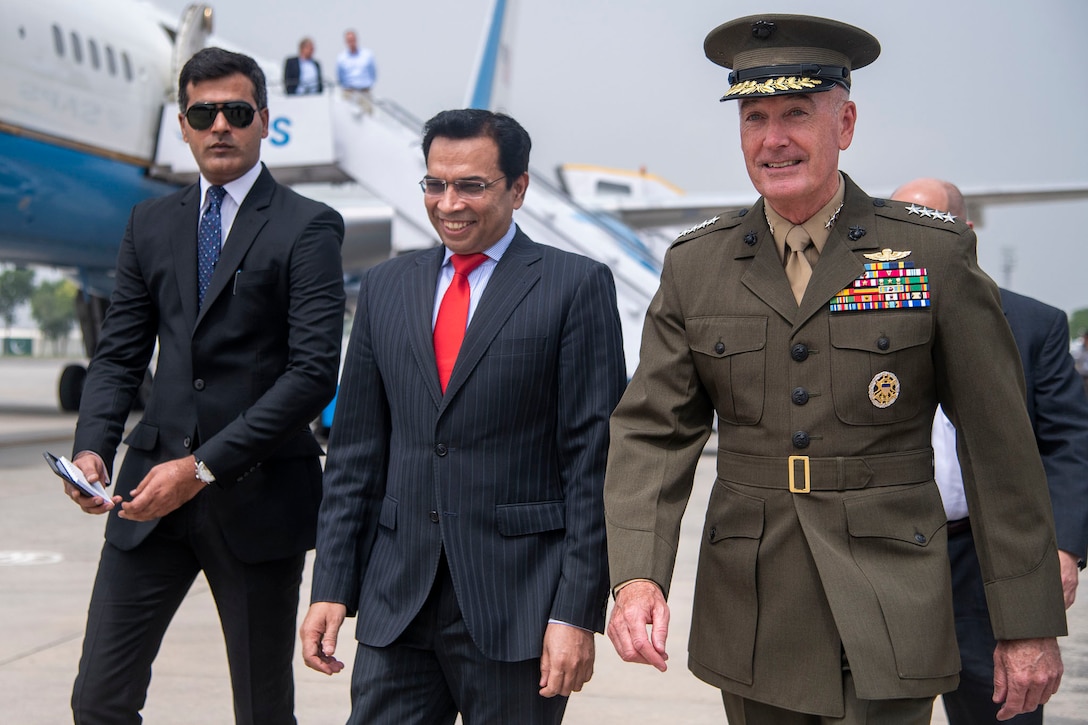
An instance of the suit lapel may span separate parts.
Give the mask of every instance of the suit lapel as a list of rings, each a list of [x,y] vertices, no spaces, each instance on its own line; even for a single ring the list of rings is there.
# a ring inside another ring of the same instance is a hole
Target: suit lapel
[[[203,305],[196,321],[198,326],[206,311],[214,303],[215,299],[232,285],[234,276],[256,238],[268,220],[267,210],[270,204],[275,188],[275,182],[267,168],[263,168],[261,173],[247,195],[239,209],[223,247],[208,287]]]
[[[181,305],[186,321],[195,322],[198,312],[198,294],[196,241],[201,201],[198,183],[189,187],[181,198],[177,221],[168,223],[167,233],[174,263],[174,268]]]
[[[514,239],[493,272],[470,322],[443,400],[443,407],[454,396],[477,365],[491,343],[520,302],[540,278],[541,270],[537,263],[541,255],[519,229]]]
[[[440,246],[417,256],[415,265],[409,269],[401,293],[403,298],[408,341],[423,381],[434,402],[436,409],[440,406],[443,395],[439,384],[433,344],[433,333],[432,322],[437,281],[444,255],[445,247]]]

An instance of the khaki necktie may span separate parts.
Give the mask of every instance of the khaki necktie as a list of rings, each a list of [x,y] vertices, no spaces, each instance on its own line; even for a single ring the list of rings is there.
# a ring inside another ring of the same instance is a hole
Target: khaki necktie
[[[786,238],[787,252],[785,271],[798,305],[803,297],[806,288],[812,274],[812,266],[804,251],[813,245],[811,238],[802,226],[798,225],[793,227],[788,233]]]

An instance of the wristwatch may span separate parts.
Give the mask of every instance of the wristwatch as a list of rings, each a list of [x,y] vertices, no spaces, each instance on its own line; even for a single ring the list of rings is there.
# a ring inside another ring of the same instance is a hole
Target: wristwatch
[[[195,477],[199,480],[209,485],[215,482],[215,477],[214,475],[203,461],[197,459],[195,462]]]

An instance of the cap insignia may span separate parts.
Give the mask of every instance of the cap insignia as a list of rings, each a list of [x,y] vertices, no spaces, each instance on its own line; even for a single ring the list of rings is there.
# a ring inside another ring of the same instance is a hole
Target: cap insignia
[[[771,94],[782,91],[796,91],[813,88],[823,85],[823,81],[815,78],[790,76],[762,81],[749,80],[736,83],[730,87],[724,96],[760,94]]]
[[[769,38],[776,28],[776,24],[773,22],[765,20],[759,20],[752,24],[752,34],[754,38],[761,40],[765,40]]]
[[[919,206],[911,204],[904,209],[910,214],[916,214],[924,217],[949,223],[955,223],[956,217],[947,212],[944,212],[923,206]]]

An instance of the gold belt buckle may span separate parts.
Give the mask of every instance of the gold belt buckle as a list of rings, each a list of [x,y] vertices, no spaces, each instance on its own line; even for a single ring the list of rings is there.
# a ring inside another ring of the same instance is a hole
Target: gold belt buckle
[[[789,472],[788,476],[789,484],[789,491],[792,493],[799,493],[806,494],[810,492],[810,465],[808,456],[798,456],[789,456],[788,461]],[[795,462],[803,462],[804,480],[803,487],[798,487],[796,482],[795,467]]]

